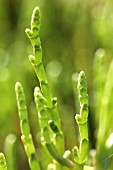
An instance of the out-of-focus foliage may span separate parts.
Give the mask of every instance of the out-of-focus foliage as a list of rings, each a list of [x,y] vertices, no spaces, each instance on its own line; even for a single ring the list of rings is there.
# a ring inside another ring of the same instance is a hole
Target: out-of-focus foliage
[[[112,0],[40,0],[0,0],[0,139],[0,149],[3,150],[3,146],[4,140],[8,133],[14,133],[20,137],[20,133],[17,112],[16,102],[14,90],[15,81],[20,81],[25,87],[25,91],[27,98],[27,103],[31,114],[29,114],[31,126],[33,130],[33,134],[35,137],[38,131],[37,118],[35,111],[33,100],[33,92],[34,88],[38,83],[32,68],[28,60],[28,55],[32,50],[28,40],[24,32],[25,28],[29,25],[30,17],[33,9],[37,4],[40,7],[42,20],[41,23],[41,30],[40,34],[43,52],[43,59],[48,77],[54,96],[58,96],[58,103],[60,114],[62,121],[62,126],[65,136],[67,149],[71,148],[78,143],[77,138],[77,130],[74,119],[74,115],[78,112],[74,108],[74,97],[72,88],[71,77],[73,72],[83,70],[85,71],[89,87],[88,89],[90,98],[90,113],[89,120],[90,118],[89,127],[91,132],[90,137],[92,142],[91,147],[95,146],[94,134],[92,136],[92,130],[96,129],[96,125],[93,120],[95,106],[93,102],[93,90],[92,85],[93,57],[97,48],[104,48],[106,52],[106,64],[108,69],[113,53],[113,4]],[[18,154],[23,155],[21,158],[25,157],[24,153],[21,147],[20,148]],[[24,164],[25,161],[20,161]],[[21,163],[19,167],[21,170]]]

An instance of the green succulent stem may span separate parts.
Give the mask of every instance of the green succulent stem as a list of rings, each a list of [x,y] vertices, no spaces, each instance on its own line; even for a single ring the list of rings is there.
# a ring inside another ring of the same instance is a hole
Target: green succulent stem
[[[40,170],[39,162],[38,162],[34,146],[31,134],[30,133],[30,129],[28,119],[28,115],[26,103],[25,98],[24,91],[22,86],[18,81],[15,86],[16,97],[17,101],[18,109],[20,121],[20,126],[22,135],[21,138],[24,145],[25,150],[28,157],[29,163],[31,170]]]
[[[51,140],[61,154],[61,150],[63,155],[64,151],[64,139],[63,134],[61,130],[61,127],[59,115],[57,107],[57,99],[52,97],[52,94],[49,86],[43,64],[42,59],[42,53],[41,42],[39,37],[40,21],[40,12],[39,7],[35,7],[35,9],[34,9],[31,21],[31,29],[28,29],[28,27],[25,31],[27,35],[30,40],[33,47],[33,55],[30,55],[29,58],[30,61],[33,66],[40,83],[40,88],[38,87],[36,87],[34,93],[36,106],[38,114],[38,117],[40,125],[41,133],[41,137],[43,144],[48,143],[46,144],[50,143]],[[53,124],[59,129],[59,133],[57,135],[51,127],[49,120],[52,120]]]
[[[42,61],[42,53],[41,42],[39,37],[40,21],[40,10],[38,6],[37,5],[33,11],[31,22],[31,30],[27,28],[25,31],[27,35],[30,40],[33,47],[33,55],[31,55],[30,54],[29,59],[35,70],[35,71],[40,83],[41,90],[46,100],[47,106],[51,107],[52,105],[52,96],[51,91],[49,87],[45,72],[44,67]]]
[[[112,105],[111,100],[113,92],[113,83],[111,78],[113,74],[113,61],[112,59],[107,75],[106,82],[104,88],[102,99],[101,101],[100,116],[99,128],[98,135],[98,149],[102,148],[102,147],[105,143],[110,134],[109,131],[109,127],[111,127],[112,121],[111,122],[112,118],[112,110],[111,112],[112,108],[111,110]],[[109,113],[109,117],[107,114],[105,113]],[[100,121],[103,120],[103,122]]]
[[[99,124],[99,120],[101,109],[101,104],[100,104],[103,97],[104,89],[105,84],[106,80],[107,69],[105,64],[106,62],[105,63],[106,54],[104,50],[105,49],[98,49],[95,54],[93,62],[94,82],[94,91],[95,89],[94,94],[95,104],[96,108],[95,106],[95,112],[96,114],[94,115],[95,119],[96,122],[95,122],[98,129]]]
[[[106,167],[107,166],[109,166],[109,163],[111,158],[109,156],[110,151],[112,150],[113,144],[107,144],[110,146],[106,146],[106,144],[108,142],[110,134],[112,133],[112,118],[113,112],[111,108],[112,108],[113,102],[112,95],[113,97],[113,81],[111,77],[112,77],[113,73],[113,60],[112,60],[109,67],[107,74],[106,81],[104,85],[103,93],[101,101],[100,110],[99,126],[98,131],[97,149],[96,166],[97,169],[104,169],[106,163]],[[107,161],[104,161],[105,159]],[[104,163],[102,162],[106,162]],[[106,159],[107,158],[109,159]]]
[[[16,163],[17,159],[14,155],[18,154],[17,153],[16,150],[17,142],[17,138],[15,134],[8,134],[5,140],[4,145],[4,151],[7,162],[7,165],[10,170],[15,170],[16,168]]]
[[[75,117],[77,123],[79,128],[80,136],[80,144],[79,149],[75,146],[72,151],[74,156],[74,160],[76,164],[78,170],[82,170],[84,166],[85,161],[86,161],[88,149],[89,142],[88,141],[88,129],[87,125],[88,113],[88,99],[87,88],[87,84],[85,75],[84,71],[81,71],[78,78],[78,90],[79,94],[80,110],[80,114],[77,114]]]
[[[31,134],[29,134],[29,138],[26,138],[23,134],[21,137],[22,141],[24,145],[24,146],[28,159],[31,170],[40,170],[40,167],[37,157],[34,146]]]

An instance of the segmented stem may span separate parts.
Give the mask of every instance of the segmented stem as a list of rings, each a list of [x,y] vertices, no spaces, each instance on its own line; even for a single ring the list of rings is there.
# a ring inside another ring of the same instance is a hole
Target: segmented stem
[[[77,114],[75,117],[77,123],[79,127],[80,137],[80,145],[79,149],[75,146],[72,151],[74,156],[74,160],[77,164],[78,168],[78,170],[81,169],[83,169],[84,164],[87,156],[88,146],[88,129],[87,125],[88,113],[88,99],[87,88],[87,84],[85,74],[82,70],[79,75],[78,82],[79,101],[80,103],[80,114]]]
[[[33,142],[32,137],[30,133],[30,129],[28,119],[27,107],[26,104],[24,92],[22,87],[20,83],[18,81],[15,86],[16,97],[17,101],[18,109],[20,121],[20,125],[22,136],[21,138],[24,145],[25,150],[28,157],[29,163],[31,170],[40,170],[40,168],[37,158]]]
[[[52,96],[48,83],[45,72],[44,67],[42,61],[42,53],[41,42],[39,37],[40,21],[40,12],[39,7],[35,7],[35,8],[32,15],[31,24],[31,30],[27,28],[25,31],[27,35],[30,40],[33,47],[33,55],[30,55],[29,57],[30,61],[34,68],[37,76],[39,80],[40,84],[41,90],[46,100],[47,104],[47,106],[51,107],[52,105]]]

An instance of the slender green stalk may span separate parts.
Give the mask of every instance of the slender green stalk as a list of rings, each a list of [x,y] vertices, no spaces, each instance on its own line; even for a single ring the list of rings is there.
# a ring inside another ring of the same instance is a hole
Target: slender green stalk
[[[110,135],[109,132],[109,128],[112,127],[113,127],[112,124],[112,115],[113,113],[111,109],[112,105],[111,101],[113,102],[112,96],[113,92],[113,83],[112,79],[113,71],[113,61],[112,61],[109,68],[106,81],[103,94],[101,103],[100,118],[99,126],[98,139],[98,147],[100,147],[101,149],[102,144],[102,140],[105,144],[105,142],[109,136]],[[102,119],[102,123],[101,121]]]
[[[109,152],[111,148],[112,150],[112,146],[107,147],[106,144],[108,140],[110,135],[112,132],[112,130],[111,130],[113,126],[112,123],[112,118],[113,112],[111,108],[112,108],[113,102],[112,95],[113,97],[113,82],[112,78],[113,72],[113,59],[108,70],[108,71],[105,85],[101,102],[100,111],[99,128],[98,133],[97,150],[97,159],[96,163],[97,169],[101,169],[100,168],[104,170],[105,169],[108,167],[109,167],[109,163],[111,158],[109,156]]]
[[[101,112],[100,108],[101,110],[101,103],[100,105],[104,91],[104,88],[106,80],[106,75],[107,73],[105,61],[105,57],[106,53],[105,53],[104,49],[98,49],[95,54],[94,59],[93,67],[94,73],[94,96],[95,112],[96,114],[94,116],[96,120],[96,127],[98,128],[99,124],[100,110]]]
[[[41,90],[46,100],[47,104],[47,106],[51,107],[52,105],[52,95],[49,87],[48,84],[45,72],[42,61],[42,53],[41,42],[39,37],[40,21],[40,12],[39,7],[35,7],[35,8],[32,15],[31,24],[31,30],[27,28],[25,31],[30,40],[33,47],[33,57],[31,54],[29,57],[30,61],[34,68],[37,76],[40,82]]]
[[[79,127],[80,137],[80,145],[79,149],[75,146],[72,151],[74,156],[74,160],[76,163],[77,169],[79,170],[83,170],[84,164],[86,160],[87,156],[88,148],[89,141],[88,143],[88,129],[87,125],[88,113],[88,99],[87,88],[87,84],[85,74],[82,70],[79,75],[78,82],[79,102],[80,100],[80,116],[78,113],[75,117],[76,120]]]
[[[7,165],[5,157],[3,153],[0,153],[0,170],[7,170]]]
[[[30,129],[28,121],[28,116],[26,104],[24,92],[22,87],[20,83],[18,81],[15,86],[16,97],[17,101],[18,108],[20,121],[20,125],[22,136],[21,138],[24,145],[25,150],[28,157],[29,163],[31,170],[40,170],[40,168],[37,158],[33,142],[32,137],[30,133]]]
[[[8,169],[13,170],[17,169],[16,168],[16,157],[13,155],[16,155],[16,145],[17,139],[16,135],[12,134],[11,134],[7,135],[7,136],[4,143],[4,152],[6,156],[7,163]]]

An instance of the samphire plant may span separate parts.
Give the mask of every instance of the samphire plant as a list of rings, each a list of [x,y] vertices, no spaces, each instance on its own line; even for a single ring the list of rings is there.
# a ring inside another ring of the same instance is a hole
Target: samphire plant
[[[84,71],[81,71],[77,79],[79,83],[76,83],[76,79],[73,79],[74,83],[73,84],[77,84],[78,91],[78,97],[80,105],[80,114],[76,114],[75,119],[78,125],[80,138],[79,147],[75,146],[73,147],[72,151],[68,150],[65,150],[65,143],[64,136],[63,132],[61,128],[61,122],[58,111],[57,106],[57,98],[52,96],[51,90],[49,86],[43,64],[42,57],[42,51],[41,44],[39,36],[40,24],[40,12],[39,7],[35,7],[32,15],[31,24],[31,29],[26,29],[25,31],[27,35],[31,42],[33,49],[33,55],[29,55],[29,59],[35,71],[41,87],[35,87],[34,92],[34,97],[37,111],[38,121],[39,121],[41,138],[40,139],[43,153],[46,157],[46,164],[44,159],[40,161],[38,154],[34,145],[30,129],[28,118],[28,113],[26,104],[24,91],[21,83],[17,82],[15,86],[16,97],[17,101],[19,115],[20,121],[21,134],[22,134],[21,138],[28,158],[29,165],[31,170],[69,170],[67,169],[74,170],[84,170],[105,169],[102,162],[106,159],[106,154],[104,154],[104,151],[111,153],[109,149],[113,149],[113,145],[108,143],[108,139],[110,142],[110,136],[107,132],[108,128],[108,123],[106,119],[106,113],[105,115],[106,110],[104,108],[104,114],[99,116],[100,121],[104,115],[104,123],[101,130],[101,123],[97,120],[99,128],[98,136],[100,137],[97,143],[97,166],[87,166],[89,150],[88,127],[88,101],[87,86],[86,77]],[[111,74],[113,69],[112,64],[108,73],[108,80],[105,86],[106,88],[101,93],[97,94],[99,100],[104,93],[104,97],[108,97],[109,100],[110,93],[107,92],[110,82],[109,82]],[[5,158],[3,153],[0,153],[0,170],[7,170],[7,166]],[[100,56],[98,62],[95,58],[95,64],[101,64],[94,67],[96,68],[102,66],[101,62],[104,57]],[[104,82],[100,83],[97,87],[97,93],[100,86],[104,87]],[[102,105],[96,109],[100,112]],[[107,130],[103,133],[103,128],[104,129]],[[98,81],[95,77],[95,82]],[[102,138],[104,134],[104,141]],[[95,73],[97,71],[95,68]],[[99,75],[102,70],[100,70]],[[76,86],[73,87],[76,89]],[[103,154],[101,157],[101,153]],[[107,156],[109,157],[109,153]]]
[[[92,167],[86,167],[85,164],[87,156],[88,150],[88,130],[87,126],[88,110],[88,103],[87,86],[85,74],[83,71],[80,72],[78,80],[78,87],[80,106],[80,114],[77,114],[75,118],[77,123],[79,127],[80,137],[80,144],[79,149],[76,145],[72,150],[72,152],[68,150],[65,151],[64,146],[65,141],[64,140],[64,136],[61,128],[61,124],[59,115],[57,107],[57,97],[52,97],[51,90],[48,83],[42,60],[42,51],[41,44],[39,36],[40,22],[40,12],[39,7],[35,7],[32,15],[31,24],[31,29],[26,29],[25,31],[27,35],[30,40],[33,47],[33,55],[29,55],[29,59],[35,71],[40,83],[40,87],[35,87],[34,93],[35,103],[36,105],[38,118],[40,126],[41,139],[41,143],[44,149],[43,151],[46,152],[48,161],[49,163],[45,169],[50,170],[73,169],[79,170],[86,169],[92,169]],[[35,148],[30,130],[28,119],[28,114],[27,109],[24,92],[22,85],[18,81],[15,86],[15,89],[19,114],[20,122],[20,126],[22,135],[21,137],[28,159],[31,170],[41,170],[43,162],[40,163]],[[4,155],[1,152],[0,157],[0,169],[7,169]],[[70,158],[72,153],[73,159]]]

